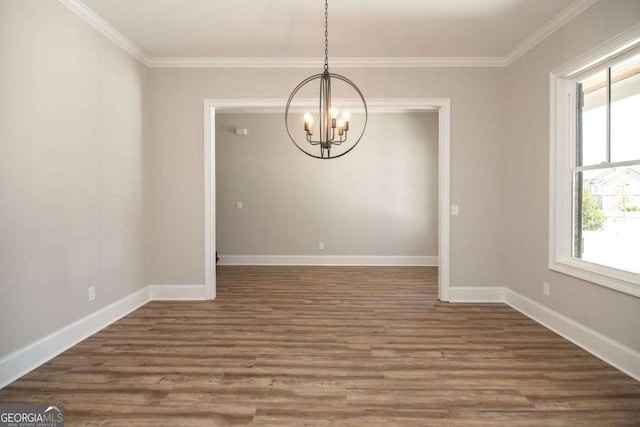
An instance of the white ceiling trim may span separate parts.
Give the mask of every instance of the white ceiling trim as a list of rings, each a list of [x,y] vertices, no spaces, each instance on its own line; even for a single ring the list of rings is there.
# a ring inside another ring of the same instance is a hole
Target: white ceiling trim
[[[378,57],[376,58],[330,58],[330,65],[336,68],[422,68],[445,67],[505,67],[505,58],[497,57]],[[149,58],[148,66],[152,68],[321,68],[325,58],[239,58],[223,57],[165,58]]]
[[[426,68],[449,67],[506,67],[530,50],[574,18],[598,0],[576,0],[532,35],[523,41],[504,57],[402,57],[358,58],[331,58],[331,65],[337,68]],[[324,60],[320,58],[240,58],[218,57],[151,57],[88,7],[80,0],[58,0],[123,49],[145,65],[152,68],[317,68]]]
[[[610,39],[575,59],[552,71],[554,75],[568,78],[576,75],[600,63],[603,63],[613,57],[640,45],[640,24],[637,24],[620,34]]]
[[[66,6],[92,26],[124,50],[144,64],[149,66],[149,56],[141,49],[92,10],[80,0],[59,0],[62,4]]]
[[[505,62],[505,66],[509,65],[527,52],[535,47],[545,39],[565,25],[589,7],[599,0],[576,0],[544,25],[538,30],[518,45],[504,57]]]

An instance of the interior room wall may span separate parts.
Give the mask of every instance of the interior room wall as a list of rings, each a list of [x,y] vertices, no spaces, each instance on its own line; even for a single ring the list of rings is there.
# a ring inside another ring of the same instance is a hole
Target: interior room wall
[[[152,284],[204,284],[203,100],[207,98],[286,98],[295,85],[314,71],[307,69],[150,69],[150,136],[153,143],[148,156],[151,186],[150,202],[149,279]],[[501,167],[505,109],[504,68],[475,68],[385,69],[381,68],[332,70],[347,76],[358,85],[367,98],[450,98],[452,115],[451,142],[451,201],[460,205],[460,215],[451,219],[451,286],[494,286],[503,284],[502,220],[502,191],[496,191],[502,184]],[[290,142],[283,140],[282,144],[289,146]],[[307,162],[300,156],[298,161]]]
[[[635,350],[640,352],[640,298],[635,297],[549,270],[547,266],[549,211],[549,73],[585,53],[640,22],[640,3],[636,0],[599,1],[507,68],[507,137],[504,141],[504,183],[501,187],[506,193],[507,230],[505,271],[508,287]],[[542,282],[551,283],[551,293],[549,297],[542,296]]]
[[[0,6],[0,358],[143,287],[143,146],[146,130],[145,104],[149,70],[57,1],[26,0],[14,1],[1,0]],[[89,286],[96,286],[96,300],[88,302]]]
[[[221,255],[263,255],[438,256],[438,114],[434,112],[417,113],[375,113],[369,115],[366,139],[345,157],[322,161],[304,155],[288,139],[281,114],[216,114],[216,226],[217,248]],[[247,129],[248,135],[235,135],[236,128]],[[362,120],[362,115],[354,115],[352,121]],[[319,250],[319,242],[324,242],[324,250]],[[242,210],[237,207],[238,201],[242,201]]]
[[[302,69],[147,69],[57,1],[29,0],[0,0],[0,239],[0,358],[147,285],[204,283],[203,246],[203,99],[208,98],[286,98],[296,83],[316,71]],[[451,201],[460,206],[460,215],[451,219],[451,286],[506,286],[640,352],[640,299],[548,270],[549,72],[640,21],[640,3],[636,0],[599,1],[507,68],[333,69],[355,80],[368,98],[448,98],[452,100],[451,159]],[[87,294],[89,285],[97,286],[97,299],[89,304]],[[551,282],[551,297],[542,297],[541,282]]]

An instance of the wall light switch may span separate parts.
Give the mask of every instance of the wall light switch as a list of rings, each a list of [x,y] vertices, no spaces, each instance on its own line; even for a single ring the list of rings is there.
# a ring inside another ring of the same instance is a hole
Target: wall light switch
[[[89,301],[91,301],[95,300],[96,296],[96,291],[95,286],[91,286],[88,290],[88,297]]]
[[[324,242],[319,242],[318,246],[320,250],[324,250]]]
[[[235,131],[236,135],[247,135],[248,133],[248,129],[244,128],[236,128]]]
[[[545,282],[543,282],[543,295],[548,296],[550,296],[550,284]]]
[[[459,215],[459,206],[456,204],[452,205],[451,206],[451,215],[455,216]]]
[[[237,209],[243,209],[243,203],[242,201],[238,201],[237,204]]]

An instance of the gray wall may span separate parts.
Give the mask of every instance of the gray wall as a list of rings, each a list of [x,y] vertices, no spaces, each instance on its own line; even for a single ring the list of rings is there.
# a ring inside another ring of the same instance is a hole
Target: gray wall
[[[143,144],[146,120],[144,112],[148,78],[147,69],[57,1],[27,0],[0,0],[0,358],[143,287]],[[88,303],[88,288],[91,284],[97,286],[97,300]]]
[[[150,135],[153,142],[148,158],[150,171],[150,210],[147,217],[150,223],[149,256],[148,272],[151,284],[175,284],[204,283],[203,98],[286,98],[297,83],[313,71],[305,69],[150,69]],[[495,190],[503,186],[502,153],[506,110],[503,68],[469,68],[391,69],[335,69],[355,81],[366,96],[372,98],[452,98],[451,156],[451,184],[452,202],[460,205],[460,215],[451,219],[451,281],[453,286],[504,285],[503,214],[503,192]]]
[[[217,248],[220,254],[229,255],[381,255],[436,256],[438,252],[438,113],[370,114],[366,135],[358,146],[345,157],[322,162],[304,155],[290,142],[284,126],[282,114],[216,114],[216,215]],[[236,136],[235,128],[248,128],[248,136]],[[326,248],[322,251],[317,248],[321,240]],[[243,209],[237,209],[237,201],[243,201]]]
[[[0,261],[0,357],[23,346],[150,283],[203,283],[203,98],[282,98],[311,71],[303,69],[146,69],[57,1],[23,0],[0,0]],[[452,286],[507,286],[640,352],[640,299],[547,270],[549,129],[549,71],[640,22],[640,3],[636,0],[601,0],[508,68],[357,69],[337,70],[355,80],[368,98],[452,98],[452,202],[460,205],[460,216],[452,218],[451,245]],[[87,286],[98,286],[98,300],[87,303]],[[541,281],[552,283],[551,297],[541,297]],[[148,110],[150,138],[145,137]]]
[[[504,267],[507,285],[512,289],[640,352],[640,299],[558,273],[550,271],[547,266],[548,243],[549,197],[549,73],[636,24],[640,21],[640,1],[634,0],[599,1],[509,67],[507,77],[508,100],[507,137],[504,141],[504,180],[501,187],[506,194],[505,248],[509,257]],[[542,295],[542,281],[551,283],[551,296],[546,298]]]

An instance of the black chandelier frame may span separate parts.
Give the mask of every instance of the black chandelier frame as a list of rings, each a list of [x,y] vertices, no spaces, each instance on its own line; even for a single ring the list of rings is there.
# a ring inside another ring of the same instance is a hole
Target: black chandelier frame
[[[361,140],[366,130],[368,119],[368,110],[365,98],[360,89],[349,79],[341,75],[329,72],[328,47],[328,0],[325,0],[325,48],[324,69],[322,73],[313,75],[300,82],[292,92],[287,102],[285,110],[285,123],[287,132],[290,139],[299,150],[311,157],[321,159],[333,159],[341,157],[353,150]],[[357,94],[361,101],[364,108],[364,123],[360,134],[353,145],[343,152],[337,155],[331,156],[331,146],[338,146],[347,141],[349,128],[348,119],[342,127],[338,127],[338,135],[336,135],[336,118],[331,116],[332,107],[331,86],[331,79],[337,79],[349,85]],[[313,131],[310,124],[305,124],[306,142],[312,146],[320,146],[320,155],[314,154],[304,149],[295,139],[290,128],[289,115],[291,108],[291,104],[298,92],[305,86],[316,80],[320,80],[320,93],[318,105],[319,125],[319,140],[313,140]]]

